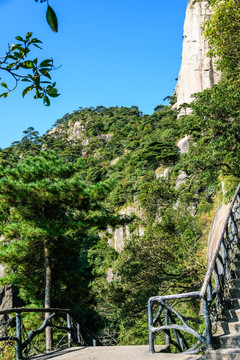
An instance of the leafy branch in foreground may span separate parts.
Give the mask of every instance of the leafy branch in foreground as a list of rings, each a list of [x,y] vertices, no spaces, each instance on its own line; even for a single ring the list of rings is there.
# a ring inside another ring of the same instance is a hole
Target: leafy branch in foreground
[[[19,82],[27,82],[30,84],[22,92],[23,97],[32,90],[35,90],[35,94],[34,99],[43,99],[44,105],[48,106],[50,105],[50,101],[49,97],[55,97],[59,96],[57,88],[55,87],[56,83],[51,81],[51,77],[50,72],[56,69],[52,59],[46,59],[39,63],[38,62],[38,58],[32,59],[34,60],[27,59],[31,47],[33,46],[41,49],[40,45],[42,42],[36,38],[32,37],[32,32],[27,32],[25,40],[20,36],[16,36],[17,44],[9,45],[5,56],[0,59],[0,70],[4,71],[12,77],[15,83],[13,87],[9,87],[6,82],[1,82],[1,86],[7,90],[0,94],[0,97],[6,98],[9,94],[11,92],[15,90]]]

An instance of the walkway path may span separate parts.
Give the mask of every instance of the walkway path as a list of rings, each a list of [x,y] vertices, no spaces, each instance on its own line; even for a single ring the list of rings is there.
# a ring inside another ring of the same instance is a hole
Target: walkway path
[[[67,349],[47,354],[48,355],[39,355],[30,359],[34,360],[195,360],[202,359],[202,357],[198,355],[184,355],[165,353],[156,353],[152,355],[148,353],[148,346],[105,346],[101,347],[87,347],[75,348]],[[158,351],[164,347],[156,346],[156,351]]]

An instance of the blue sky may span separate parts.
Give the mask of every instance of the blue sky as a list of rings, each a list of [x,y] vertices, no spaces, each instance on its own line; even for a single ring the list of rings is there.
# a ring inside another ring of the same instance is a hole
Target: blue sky
[[[136,105],[144,113],[152,113],[155,106],[163,103],[163,98],[173,93],[180,67],[184,17],[188,0],[83,0],[48,0],[58,16],[60,31],[56,34],[51,31],[45,20],[46,3],[41,4],[31,0],[0,0],[1,27],[0,50],[0,56],[4,56],[8,43],[13,44],[15,36],[19,35],[24,36],[29,30],[43,42],[43,49],[36,52],[38,59],[53,58],[56,66],[62,66],[52,75],[62,96],[52,100],[51,107],[44,107],[40,100],[33,100],[33,94],[28,93],[23,100],[21,96],[22,88],[21,86],[6,99],[0,98],[1,115],[0,148],[5,148],[13,142],[22,138],[22,131],[32,126],[42,134],[48,130],[56,120],[80,107],[101,105],[108,106],[129,106]],[[0,72],[1,81],[6,80],[4,74]]]

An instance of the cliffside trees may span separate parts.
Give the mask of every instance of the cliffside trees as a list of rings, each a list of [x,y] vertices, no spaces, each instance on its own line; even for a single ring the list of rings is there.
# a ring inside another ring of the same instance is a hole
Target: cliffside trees
[[[77,173],[82,166],[81,160],[75,163],[66,163],[53,152],[41,152],[40,156],[27,158],[22,162],[13,167],[0,168],[0,232],[3,237],[0,248],[0,262],[7,265],[6,275],[1,282],[16,284],[20,289],[20,296],[28,303],[43,304],[47,308],[53,306],[52,295],[54,294],[54,304],[62,299],[65,293],[66,304],[62,303],[62,307],[71,305],[66,302],[73,296],[75,301],[81,304],[88,301],[88,297],[83,294],[85,281],[85,294],[88,280],[91,276],[87,259],[87,251],[97,240],[97,228],[103,228],[115,218],[110,216],[101,204],[109,187],[106,183],[98,183],[92,186],[86,185]],[[50,332],[47,338],[47,349],[52,348]]]
[[[211,89],[206,89],[201,93],[195,94],[195,100],[191,105],[193,112],[192,116],[186,117],[183,121],[183,133],[191,134],[195,142],[195,146],[191,148],[190,152],[181,161],[186,165],[185,170],[191,173],[201,172],[208,173],[210,177],[217,179],[220,171],[224,174],[229,174],[239,177],[240,173],[239,169],[240,153],[239,143],[240,139],[240,118],[239,114],[240,104],[240,15],[239,0],[228,0],[224,1],[216,0],[210,0],[213,10],[211,18],[205,23],[205,34],[211,46],[210,55],[214,57],[222,74],[220,82]]]
[[[227,0],[223,1],[219,0],[211,0],[210,2],[213,8],[213,13],[210,20],[206,22],[205,27],[205,33],[208,39],[211,46],[211,55],[217,59],[220,69],[225,72],[236,74],[240,75],[240,71],[239,67],[240,61],[240,44],[239,39],[240,35],[240,15],[239,0]]]

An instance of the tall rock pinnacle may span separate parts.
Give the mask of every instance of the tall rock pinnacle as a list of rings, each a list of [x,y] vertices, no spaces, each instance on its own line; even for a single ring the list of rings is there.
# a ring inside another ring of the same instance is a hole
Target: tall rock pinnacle
[[[216,71],[213,59],[210,58],[206,55],[210,49],[208,42],[203,36],[203,23],[211,16],[211,11],[208,0],[189,0],[187,8],[184,26],[184,30],[182,54],[182,61],[178,81],[176,88],[177,103],[174,105],[178,108],[182,103],[190,103],[192,100],[191,95],[197,92],[200,92],[207,88],[210,88],[220,80],[220,73]],[[190,113],[190,109],[186,109],[186,113]],[[184,114],[182,110],[180,114]]]

